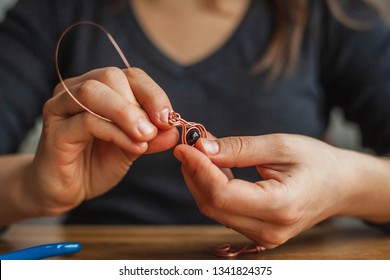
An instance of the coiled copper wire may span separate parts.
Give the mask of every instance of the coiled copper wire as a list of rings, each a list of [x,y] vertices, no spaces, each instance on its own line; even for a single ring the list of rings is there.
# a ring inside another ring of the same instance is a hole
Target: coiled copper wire
[[[180,114],[177,113],[173,111],[172,110],[169,114],[168,119],[169,124],[176,127],[180,126],[182,128],[181,135],[181,140],[183,144],[191,145],[191,146],[195,145],[196,140],[201,137],[206,138],[207,136],[207,132],[204,126],[198,123],[192,122],[188,122],[185,120],[181,118]],[[193,138],[189,139],[190,136],[194,136]],[[198,136],[195,135],[197,134]]]
[[[241,254],[254,253],[262,252],[262,251],[266,250],[266,248],[262,246],[255,244],[250,244],[244,245],[242,246],[225,243],[214,247],[213,249],[213,253],[217,256],[224,257],[235,257]]]

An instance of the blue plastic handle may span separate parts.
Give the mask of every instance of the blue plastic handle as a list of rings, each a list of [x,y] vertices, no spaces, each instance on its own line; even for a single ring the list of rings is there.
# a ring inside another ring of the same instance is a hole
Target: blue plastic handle
[[[40,245],[4,254],[0,255],[0,260],[36,260],[51,257],[69,254],[78,253],[82,248],[82,244],[75,242],[67,242],[65,243],[57,243]]]

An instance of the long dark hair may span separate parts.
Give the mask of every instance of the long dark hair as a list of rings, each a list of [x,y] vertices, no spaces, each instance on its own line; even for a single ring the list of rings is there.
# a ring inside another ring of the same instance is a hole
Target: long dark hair
[[[308,4],[309,6],[309,0],[269,0],[269,3],[273,8],[275,15],[276,25],[270,42],[264,55],[255,68],[256,71],[262,70],[268,72],[268,80],[271,81],[289,72],[294,66],[299,55],[304,33],[307,27],[309,14]],[[339,0],[325,0],[329,9],[334,17],[347,27],[359,30],[364,30],[372,26],[371,22],[357,20],[352,18],[347,15],[340,5]],[[364,0],[371,6],[373,6],[370,0]]]

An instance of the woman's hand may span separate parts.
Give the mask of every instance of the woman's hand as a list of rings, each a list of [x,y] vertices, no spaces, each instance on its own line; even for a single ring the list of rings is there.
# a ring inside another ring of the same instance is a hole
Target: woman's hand
[[[178,142],[178,135],[177,130],[168,124],[168,114],[171,109],[171,105],[168,98],[162,89],[145,73],[141,69],[121,70],[117,68],[110,67],[91,71],[79,77],[69,79],[64,82],[77,99],[84,105],[95,113],[108,119],[113,122],[105,121],[85,111],[68,96],[61,84],[57,86],[54,92],[54,97],[46,102],[43,113],[43,130],[38,149],[32,165],[28,169],[24,181],[24,189],[19,191],[22,197],[26,197],[23,207],[38,215],[57,215],[75,207],[83,201],[96,197],[106,192],[118,183],[126,173],[137,157],[145,153],[152,153],[162,151],[173,147]]]
[[[182,171],[187,184],[194,197],[201,212],[207,216],[245,235],[263,247],[274,248],[326,218],[336,215],[352,215],[376,222],[390,221],[389,207],[390,191],[389,183],[382,182],[386,177],[389,181],[390,165],[388,160],[336,148],[317,140],[308,137],[293,135],[274,134],[254,137],[230,137],[217,140],[201,139],[196,143],[196,148],[184,145],[176,146],[174,154],[182,163]],[[221,168],[244,167],[255,166],[263,181],[251,182],[227,177]]]

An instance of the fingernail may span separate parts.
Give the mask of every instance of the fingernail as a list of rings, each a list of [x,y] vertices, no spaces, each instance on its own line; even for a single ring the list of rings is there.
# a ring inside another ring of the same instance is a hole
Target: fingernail
[[[146,149],[148,146],[147,142],[137,142],[136,145],[141,149]]]
[[[172,111],[168,108],[165,108],[160,112],[159,117],[160,121],[167,124],[169,123],[168,120],[169,112]]]
[[[138,122],[138,128],[139,132],[143,135],[148,135],[154,132],[154,126],[148,121],[144,119],[140,119]]]
[[[205,139],[201,139],[201,142],[203,147],[207,153],[207,154],[212,155],[214,155],[218,153],[219,151],[219,145],[217,141],[215,140]]]
[[[183,160],[183,155],[181,151],[174,150],[176,151],[174,151],[174,155],[181,163]]]

